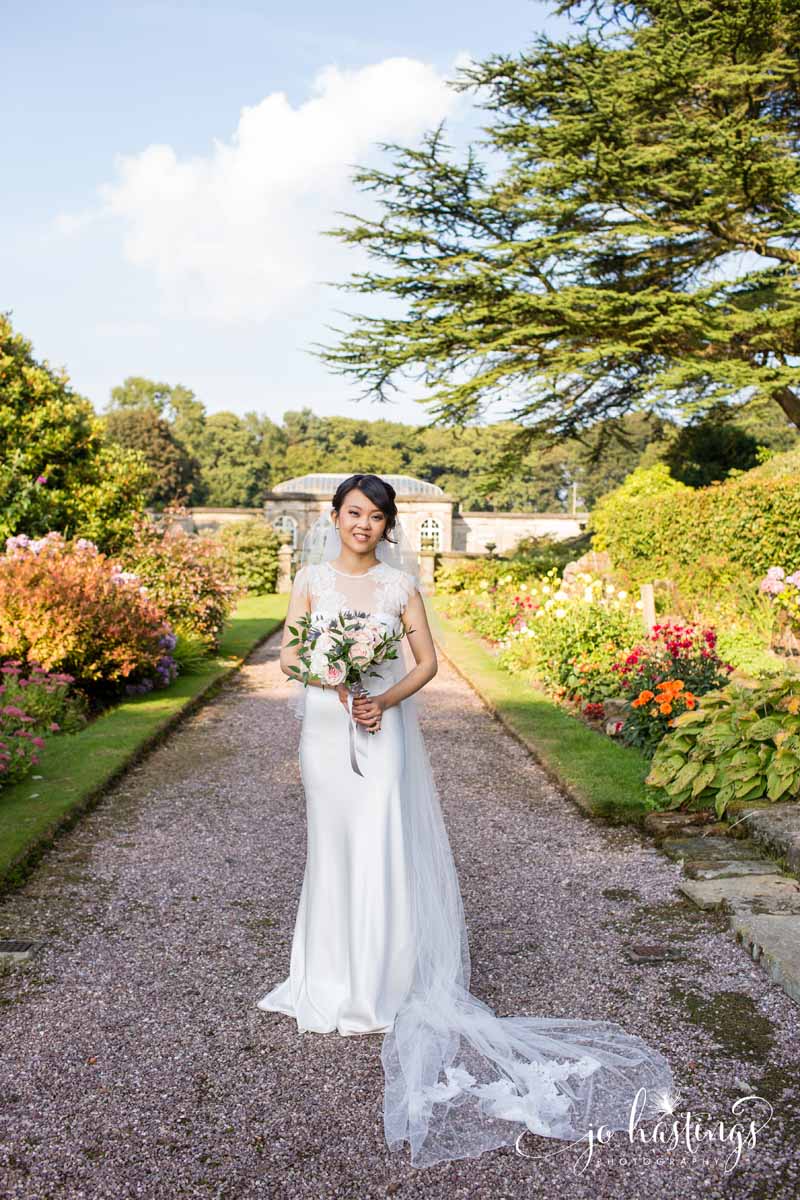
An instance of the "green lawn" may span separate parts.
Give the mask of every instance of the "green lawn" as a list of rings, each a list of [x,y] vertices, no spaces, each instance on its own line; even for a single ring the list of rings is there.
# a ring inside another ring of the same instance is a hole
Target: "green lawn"
[[[562,785],[586,811],[615,821],[638,822],[646,812],[644,779],[649,769],[649,760],[636,750],[624,746],[589,727],[557,705],[544,692],[535,689],[522,677],[501,670],[487,647],[478,636],[461,633],[443,615],[446,596],[426,598],[432,630],[444,653],[506,725],[525,743],[548,773]]]
[[[226,627],[217,657],[210,659],[199,673],[179,677],[168,689],[128,699],[98,717],[77,734],[50,737],[32,774],[42,778],[29,778],[0,792],[0,891],[18,884],[60,830],[69,827],[115,777],[165,734],[178,718],[216,691],[222,680],[236,670],[249,651],[283,623],[289,595],[249,596],[239,603]]]

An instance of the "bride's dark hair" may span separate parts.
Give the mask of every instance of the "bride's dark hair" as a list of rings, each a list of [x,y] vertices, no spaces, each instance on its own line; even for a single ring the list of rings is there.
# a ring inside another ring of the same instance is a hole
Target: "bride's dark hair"
[[[398,513],[395,501],[396,492],[391,484],[374,474],[353,474],[339,484],[333,497],[332,505],[338,515],[348,493],[356,488],[363,492],[386,515],[386,524],[382,537],[394,545],[396,540],[387,536],[394,528]]]

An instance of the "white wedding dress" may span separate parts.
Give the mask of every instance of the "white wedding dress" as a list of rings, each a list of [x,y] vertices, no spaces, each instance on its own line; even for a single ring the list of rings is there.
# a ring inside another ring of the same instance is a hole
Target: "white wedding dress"
[[[427,752],[422,738],[414,695],[383,711],[379,733],[356,732],[335,690],[291,684],[301,717],[300,766],[307,806],[307,854],[287,978],[256,1002],[259,1009],[293,1016],[300,1031],[351,1035],[383,1033],[384,1127],[387,1144],[397,1150],[408,1141],[414,1166],[476,1155],[513,1142],[526,1132],[575,1141],[588,1136],[589,1127],[626,1130],[638,1089],[638,1123],[663,1115],[662,1100],[673,1088],[673,1075],[662,1053],[612,1022],[577,1018],[501,1017],[469,992],[470,961],[461,895]],[[416,585],[413,576],[382,561],[363,575],[346,575],[327,561],[300,567],[293,584],[289,614],[309,609],[320,622],[345,609],[367,612],[395,629]],[[363,680],[371,695],[387,690],[415,664],[406,638],[400,655]],[[350,734],[360,772],[352,768]]]

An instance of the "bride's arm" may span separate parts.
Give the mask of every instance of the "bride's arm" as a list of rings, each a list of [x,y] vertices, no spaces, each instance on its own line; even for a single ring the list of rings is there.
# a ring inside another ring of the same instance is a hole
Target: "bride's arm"
[[[438,663],[433,638],[431,633],[423,600],[419,591],[415,588],[401,617],[416,664],[406,675],[386,691],[357,703],[358,697],[354,702],[354,714],[363,715],[364,723],[368,723],[370,719],[369,703],[377,704],[381,711],[396,705],[419,690],[437,674]]]
[[[283,673],[293,679],[298,677],[289,667],[301,667],[297,645],[290,646],[288,643],[294,639],[295,634],[290,631],[290,626],[297,628],[297,621],[310,610],[310,599],[307,586],[307,573],[305,567],[301,567],[297,572],[291,588],[286,617],[283,628],[279,662]],[[323,686],[319,681],[311,680],[310,686]]]

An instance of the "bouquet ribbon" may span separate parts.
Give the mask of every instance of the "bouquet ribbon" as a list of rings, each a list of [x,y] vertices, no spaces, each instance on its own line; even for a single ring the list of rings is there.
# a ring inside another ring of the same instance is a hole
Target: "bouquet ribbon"
[[[352,770],[364,778],[364,774],[360,767],[358,761],[358,753],[359,747],[365,759],[368,753],[369,737],[367,730],[354,719],[352,713],[353,698],[354,694],[365,694],[366,690],[359,684],[348,695],[348,705],[349,719],[348,724],[349,754]]]

